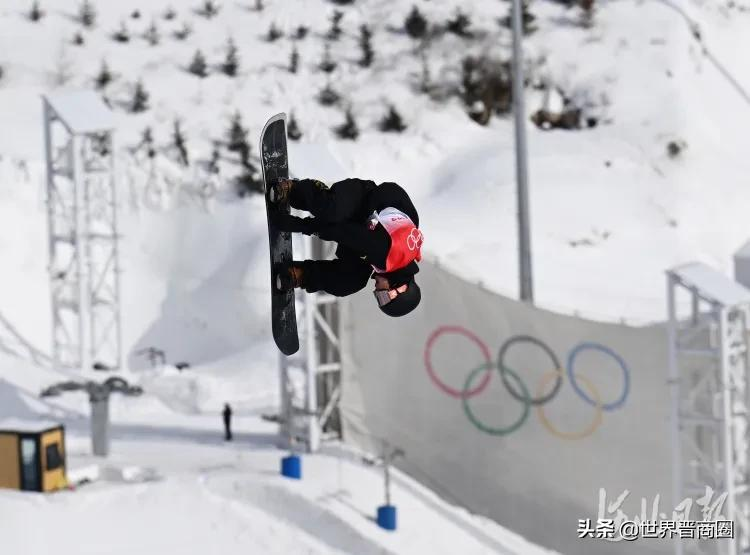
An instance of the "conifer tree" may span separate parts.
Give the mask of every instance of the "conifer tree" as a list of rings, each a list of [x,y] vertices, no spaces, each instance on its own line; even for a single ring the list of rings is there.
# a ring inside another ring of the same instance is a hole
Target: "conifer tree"
[[[96,12],[93,6],[89,0],[84,0],[80,6],[79,11],[79,20],[81,24],[85,27],[90,28],[94,26],[96,21]]]
[[[146,127],[142,133],[140,147],[146,148],[146,152],[148,159],[153,159],[156,155],[151,127]]]
[[[209,161],[208,166],[209,172],[215,175],[220,173],[219,160],[220,162],[220,152],[218,146],[214,145],[212,152],[211,158]]]
[[[130,39],[130,35],[124,20],[122,22],[121,20],[120,29],[113,34],[112,37],[115,41],[122,43],[127,43]]]
[[[248,146],[248,140],[247,138],[248,132],[242,124],[242,117],[239,111],[236,111],[232,118],[227,136],[228,140],[227,148],[231,151],[242,153],[243,147]]]
[[[113,80],[113,76],[107,63],[104,59],[99,73],[95,79],[96,88],[100,90],[105,88]]]
[[[427,29],[427,21],[416,6],[413,6],[412,10],[405,21],[404,27],[408,35],[414,39],[422,38],[426,35]]]
[[[181,121],[177,119],[174,121],[172,137],[173,143],[178,152],[179,161],[184,166],[189,166],[189,159],[185,137],[181,128]]]
[[[374,58],[374,53],[371,42],[372,32],[366,24],[363,24],[360,28],[360,37],[359,44],[362,52],[362,56],[358,64],[362,67],[370,67]]]
[[[388,113],[384,116],[379,125],[379,129],[384,132],[395,132],[399,133],[405,130],[406,126],[403,121],[401,116],[394,106],[390,104]]]
[[[208,67],[204,56],[201,51],[202,50],[197,50],[188,68],[189,72],[201,78],[205,78],[208,74]]]
[[[45,13],[40,7],[38,0],[35,0],[32,5],[32,7],[28,15],[29,19],[33,22],[36,22],[40,20],[44,17]]]
[[[339,138],[351,140],[356,140],[359,135],[359,130],[354,119],[351,108],[347,108],[345,115],[345,122],[335,130]]]
[[[219,6],[215,0],[204,0],[203,4],[198,11],[204,18],[211,19],[219,13]]]
[[[289,138],[294,141],[298,141],[302,137],[302,133],[299,128],[298,124],[293,112],[291,112],[289,121],[287,129],[287,133]]]
[[[334,41],[338,40],[341,36],[342,32],[340,25],[342,19],[344,14],[340,10],[335,10],[331,17],[331,27],[327,34],[327,38]]]
[[[325,44],[323,58],[319,66],[321,70],[328,74],[332,73],[337,67],[337,63],[332,60],[330,52],[330,43],[326,42]]]
[[[135,86],[133,97],[131,104],[131,113],[139,113],[145,111],[149,108],[148,103],[149,99],[149,95],[146,91],[141,80],[139,79]]]
[[[319,102],[322,106],[331,106],[335,104],[340,100],[340,96],[331,86],[330,81],[319,93],[317,98]]]
[[[464,38],[469,38],[473,35],[469,29],[470,25],[470,21],[467,15],[460,10],[459,7],[453,19],[449,20],[446,27],[447,31]]]
[[[289,68],[290,73],[297,73],[298,69],[299,61],[299,53],[295,43],[292,49],[290,57],[290,61]]]
[[[283,36],[283,34],[280,29],[276,25],[276,24],[272,22],[267,33],[266,38],[267,42],[274,42]]]
[[[150,25],[146,31],[144,37],[148,43],[152,46],[158,45],[160,41],[160,34],[155,21],[152,21]]]
[[[225,62],[224,60],[222,67],[223,72],[228,76],[232,77],[236,76],[239,68],[239,59],[237,47],[233,39],[230,36],[227,41]]]
[[[174,32],[174,35],[177,40],[183,41],[187,39],[192,33],[192,28],[188,23],[184,23],[182,27]]]

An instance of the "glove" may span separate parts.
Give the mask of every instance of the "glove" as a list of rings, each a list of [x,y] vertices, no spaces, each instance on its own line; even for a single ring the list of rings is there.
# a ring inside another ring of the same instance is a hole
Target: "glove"
[[[288,187],[292,187],[298,181],[297,179],[289,178],[279,178],[277,183],[281,186]]]
[[[288,215],[290,214],[278,214],[273,218],[273,223],[279,230],[289,232],[301,233],[307,235],[316,235],[318,230],[318,224],[315,218],[310,217],[304,218]]]
[[[336,226],[332,224],[318,224],[316,231],[316,236],[323,240],[334,240],[335,235],[334,232]]]

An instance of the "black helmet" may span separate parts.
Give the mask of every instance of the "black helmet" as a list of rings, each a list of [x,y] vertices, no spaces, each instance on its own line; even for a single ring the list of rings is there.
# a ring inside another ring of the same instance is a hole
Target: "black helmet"
[[[421,298],[421,291],[413,277],[405,284],[408,286],[406,291],[398,294],[395,298],[379,308],[387,315],[394,317],[404,316],[413,310],[419,305]]]

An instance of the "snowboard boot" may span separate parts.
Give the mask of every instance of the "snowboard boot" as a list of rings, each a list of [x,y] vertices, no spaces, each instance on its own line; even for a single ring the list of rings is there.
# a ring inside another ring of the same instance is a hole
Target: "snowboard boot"
[[[283,204],[287,202],[295,180],[284,178],[279,178],[277,182],[272,185],[269,189],[268,194],[269,201],[274,204]]]
[[[275,283],[277,291],[285,292],[298,287],[303,287],[303,267],[292,264],[281,266],[276,275]]]

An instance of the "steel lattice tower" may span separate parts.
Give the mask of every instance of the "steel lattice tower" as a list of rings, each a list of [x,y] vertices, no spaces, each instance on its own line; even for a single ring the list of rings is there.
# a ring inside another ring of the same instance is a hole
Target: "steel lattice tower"
[[[750,480],[748,460],[748,409],[750,405],[750,390],[748,386],[748,333],[750,329],[750,291],[704,264],[694,263],[668,270],[669,350],[670,384],[672,395],[673,490],[675,505],[686,498],[696,499],[705,495],[707,486],[712,489],[717,497],[726,492],[726,498],[720,512],[722,517],[734,521],[734,540],[702,541],[688,547],[681,541],[675,541],[675,553],[693,552],[717,555],[734,555],[750,553]],[[689,297],[689,315],[679,314],[678,296],[681,292]],[[701,520],[701,511],[694,507],[692,519]]]
[[[117,204],[114,169],[113,115],[98,95],[90,90],[49,94],[43,98],[47,173],[47,197],[49,244],[49,270],[51,289],[53,362],[56,368],[89,369],[95,364],[114,369],[123,367],[121,330]]]
[[[280,436],[290,443],[289,448],[302,444],[308,452],[314,452],[319,448],[321,440],[341,437],[341,421],[338,407],[341,396],[341,338],[338,298],[324,293],[308,293],[301,291],[298,295],[298,306],[302,308],[300,332],[302,347],[299,354],[292,357],[280,355],[281,387]],[[306,258],[321,260],[331,256],[323,242],[315,238],[305,237]],[[295,369],[302,372],[302,391],[296,392],[289,371]]]

